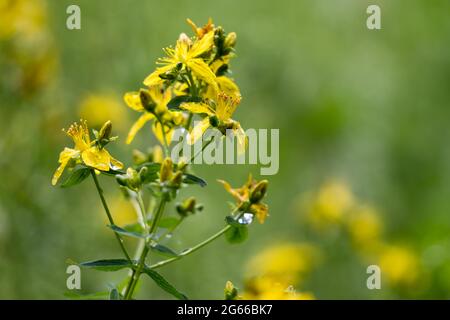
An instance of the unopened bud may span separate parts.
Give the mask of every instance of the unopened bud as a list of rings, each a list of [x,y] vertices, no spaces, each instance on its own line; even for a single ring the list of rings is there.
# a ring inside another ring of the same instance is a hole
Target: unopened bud
[[[156,106],[152,99],[149,91],[145,89],[140,89],[139,91],[139,95],[141,102],[141,103],[144,108],[145,109],[150,112],[153,112]]]
[[[259,203],[264,197],[267,191],[268,186],[268,182],[267,180],[263,180],[256,184],[256,185],[252,190],[250,196],[250,202],[253,203]]]
[[[236,287],[235,288],[233,284],[231,281],[227,281],[224,291],[225,296],[225,300],[236,300],[238,297],[238,291]]]
[[[171,179],[173,172],[172,166],[173,166],[172,160],[169,158],[165,158],[161,165],[160,172],[160,181],[163,182],[167,181],[167,180]]]
[[[180,186],[182,182],[183,176],[183,172],[179,171],[178,170],[171,180],[171,184],[174,186]]]
[[[235,32],[231,32],[226,36],[225,41],[225,47],[231,47],[231,48],[235,47],[237,38],[237,36]]]
[[[137,165],[139,165],[148,161],[148,159],[147,155],[140,151],[136,149],[135,148],[132,152],[133,162]]]
[[[112,130],[112,125],[111,121],[108,120],[102,127],[99,132],[98,137],[99,141],[106,140],[107,140],[110,138]]]

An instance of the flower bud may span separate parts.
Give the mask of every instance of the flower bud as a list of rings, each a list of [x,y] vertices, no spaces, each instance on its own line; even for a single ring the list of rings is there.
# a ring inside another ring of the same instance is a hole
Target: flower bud
[[[133,189],[137,189],[140,187],[141,181],[140,176],[136,170],[132,168],[128,168],[127,170],[128,182],[128,186]]]
[[[256,184],[256,185],[251,191],[250,198],[250,202],[253,203],[259,203],[264,197],[267,191],[268,186],[268,182],[267,180],[263,180]]]
[[[142,106],[149,112],[153,112],[156,106],[152,99],[149,91],[145,89],[140,89],[139,91],[139,95],[141,102]]]
[[[183,176],[183,172],[179,171],[177,171],[173,176],[171,180],[171,185],[176,186],[180,186],[182,182]]]
[[[135,149],[132,151],[132,155],[134,164],[139,165],[148,161],[148,159],[147,155],[139,150]]]
[[[172,168],[173,164],[171,159],[169,158],[165,158],[161,165],[160,172],[160,182],[164,182],[172,178],[173,170]]]
[[[111,121],[108,120],[102,127],[99,132],[98,136],[98,140],[100,141],[107,140],[110,138],[112,130],[112,125]]]
[[[189,214],[194,214],[196,211],[197,206],[196,203],[196,199],[193,197],[191,197],[185,200],[181,203],[176,206],[176,209],[179,215],[183,217],[185,217]]]
[[[235,288],[233,284],[231,281],[227,281],[224,291],[225,296],[225,300],[236,300],[238,297],[238,291],[236,287]]]
[[[225,41],[225,46],[227,47],[231,47],[231,48],[235,47],[236,43],[237,36],[235,32],[231,32],[226,36]]]

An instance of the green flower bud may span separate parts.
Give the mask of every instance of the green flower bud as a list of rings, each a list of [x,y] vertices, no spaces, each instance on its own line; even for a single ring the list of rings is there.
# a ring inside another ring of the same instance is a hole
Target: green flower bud
[[[109,140],[110,137],[112,132],[112,125],[111,121],[108,120],[102,127],[99,132],[98,136],[98,140],[100,141],[105,140]]]
[[[172,178],[173,170],[173,164],[171,159],[169,158],[165,158],[161,165],[160,172],[160,180],[161,182],[165,182]]]
[[[250,198],[250,202],[253,203],[259,203],[264,197],[267,191],[268,186],[268,182],[267,180],[263,180],[259,182],[258,182],[255,187],[251,190]]]
[[[237,300],[238,296],[238,291],[236,287],[235,288],[233,284],[231,281],[227,281],[224,291],[225,296],[225,300]]]
[[[146,89],[140,89],[139,92],[139,94],[142,106],[149,112],[151,112],[153,113],[156,107],[156,105],[153,101],[151,97],[150,92]]]
[[[227,47],[231,47],[231,48],[235,47],[237,38],[237,34],[235,32],[231,32],[226,36],[225,41],[225,46]]]

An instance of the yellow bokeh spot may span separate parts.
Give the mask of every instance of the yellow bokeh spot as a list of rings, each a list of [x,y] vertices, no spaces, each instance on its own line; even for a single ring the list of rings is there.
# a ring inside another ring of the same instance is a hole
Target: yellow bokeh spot
[[[88,121],[92,127],[97,128],[101,127],[107,120],[110,120],[118,130],[123,130],[127,125],[127,115],[123,106],[114,96],[99,94],[93,94],[85,97],[81,102],[79,108],[80,116]]]
[[[417,255],[409,249],[398,246],[386,246],[380,255],[379,264],[382,273],[387,279],[388,285],[395,286],[409,286],[414,285],[417,280],[418,280],[420,264]]]

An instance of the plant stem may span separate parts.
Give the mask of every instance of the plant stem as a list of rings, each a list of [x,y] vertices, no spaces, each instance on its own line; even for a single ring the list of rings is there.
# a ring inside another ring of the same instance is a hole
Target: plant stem
[[[115,224],[112,217],[103,194],[103,191],[100,186],[94,170],[91,170],[91,174],[93,178],[95,185],[101,200],[103,206],[109,221],[111,225],[115,225]],[[123,239],[121,237],[118,233],[114,232],[115,235],[124,254],[127,259],[131,264],[132,262],[130,256],[129,256],[123,243]]]
[[[143,249],[140,256],[137,268],[133,269],[131,277],[125,292],[124,298],[127,300],[132,299],[134,291],[144,267],[146,258],[149,251],[149,242],[151,237],[148,238],[150,239],[146,241]],[[166,202],[164,195],[163,195],[156,213],[155,214],[150,227],[148,234],[152,235],[156,229],[160,218],[163,214]]]
[[[164,128],[163,122],[158,118],[158,120],[161,126],[161,130],[163,138],[163,140],[164,144],[163,144],[165,156],[168,157],[169,155],[169,148],[167,139],[166,134]]]
[[[216,233],[211,236],[205,240],[190,248],[184,251],[177,256],[169,259],[164,260],[149,266],[150,269],[154,269],[159,268],[163,266],[178,260],[186,256],[191,254],[196,251],[202,248],[213,241],[221,236],[232,227],[229,225],[227,225]],[[242,208],[238,207],[231,213],[232,215],[238,211],[241,211],[241,215],[240,213],[235,219],[239,219],[245,211]]]
[[[210,140],[203,145],[201,150],[198,153],[191,157],[190,161],[189,162],[189,163],[193,163],[193,162],[198,155],[203,152],[206,147],[215,139],[213,138],[210,139]]]

